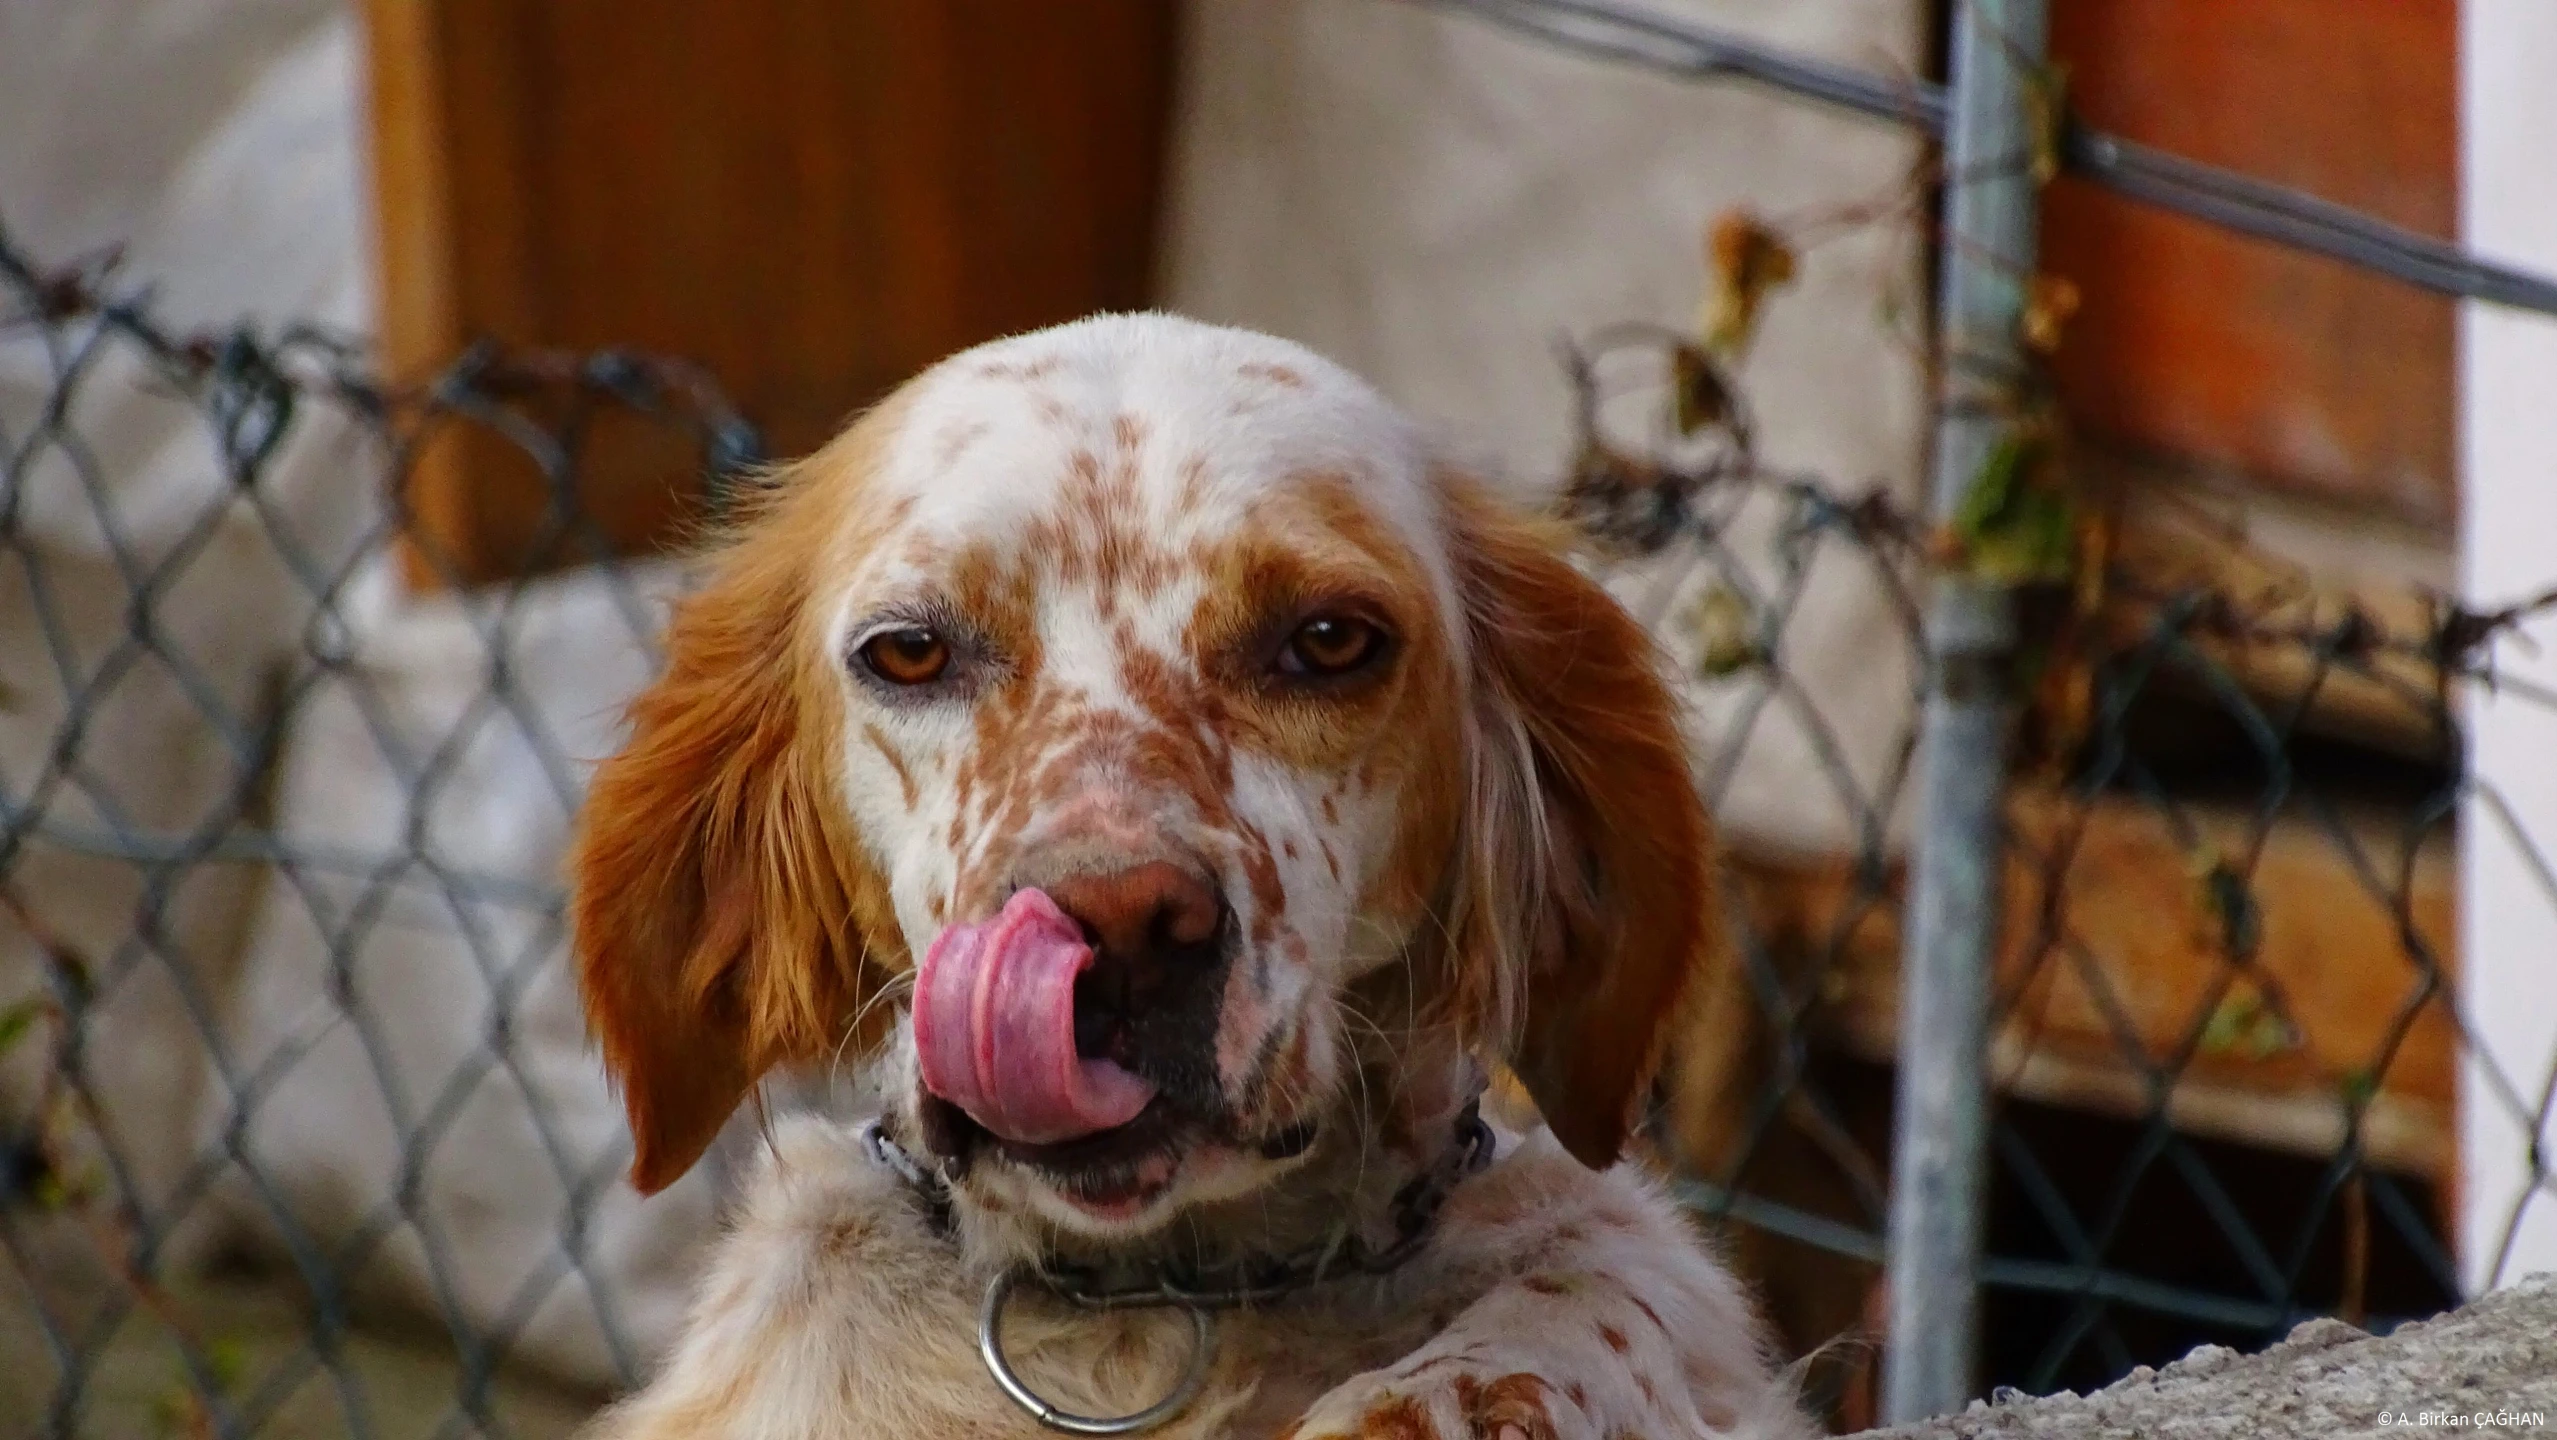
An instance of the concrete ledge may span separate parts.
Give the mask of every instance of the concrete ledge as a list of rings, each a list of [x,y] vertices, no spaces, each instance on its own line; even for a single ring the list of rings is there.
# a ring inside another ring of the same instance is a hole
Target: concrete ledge
[[[2557,1434],[2557,1271],[2535,1277],[2449,1314],[2376,1338],[2335,1319],[2303,1323],[2283,1342],[2251,1357],[2220,1347],[2204,1347],[2162,1370],[2140,1369],[2102,1392],[1974,1404],[1966,1413],[1865,1434],[1864,1440],[2039,1440],[2043,1437],[2284,1440],[2451,1430],[2488,1434]]]

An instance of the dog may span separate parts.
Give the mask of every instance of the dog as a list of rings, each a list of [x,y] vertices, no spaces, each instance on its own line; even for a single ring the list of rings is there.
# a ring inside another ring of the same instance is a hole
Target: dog
[[[981,1437],[1149,1429],[1166,1436],[1551,1440],[1801,1432],[1748,1300],[1655,1178],[1619,1158],[1665,1029],[1709,940],[1712,851],[1669,689],[1646,632],[1566,559],[1561,532],[1505,506],[1356,377],[1295,344],[1149,314],[1101,317],[988,344],[937,364],[741,501],[699,587],[672,614],[663,676],[631,705],[627,744],[596,772],[572,859],[574,941],[591,1027],[626,1105],[643,1193],[682,1176],[769,1071],[865,1060],[881,1102],[863,1125],[800,1116],[768,1128],[769,1158],[742,1190],[680,1338],[652,1381],[596,1421],[597,1437]],[[1514,1077],[1533,1114],[1483,1113],[1491,1077]]]

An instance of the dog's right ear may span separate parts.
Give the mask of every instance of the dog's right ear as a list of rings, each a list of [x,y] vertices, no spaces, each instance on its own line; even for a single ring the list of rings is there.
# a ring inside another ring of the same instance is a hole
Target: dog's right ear
[[[842,708],[809,607],[812,572],[827,528],[814,506],[790,496],[786,492],[743,525],[705,587],[679,604],[666,634],[666,672],[631,705],[629,742],[595,774],[571,857],[575,946],[588,1020],[626,1107],[636,1149],[630,1179],[643,1194],[664,1188],[691,1167],[759,1079],[777,1063],[817,1060],[876,1038],[845,1033],[904,954],[882,879],[856,843],[833,775]]]

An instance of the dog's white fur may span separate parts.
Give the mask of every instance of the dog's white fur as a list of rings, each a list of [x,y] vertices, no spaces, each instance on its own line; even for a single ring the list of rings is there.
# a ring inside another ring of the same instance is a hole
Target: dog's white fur
[[[1293,1301],[1225,1317],[1209,1388],[1163,1437],[1377,1435],[1409,1440],[1517,1433],[1565,1440],[1799,1432],[1788,1394],[1763,1366],[1750,1307],[1732,1276],[1705,1251],[1661,1187],[1632,1165],[1592,1175],[1541,1130],[1501,1136],[1501,1160],[1455,1192],[1432,1245],[1390,1280],[1335,1283]],[[683,1339],[654,1382],[598,1426],[598,1437],[966,1437],[1047,1433],[996,1391],[974,1349],[978,1306],[994,1266],[957,1264],[900,1181],[867,1159],[848,1128],[804,1117],[779,1126],[773,1155],[724,1238]],[[1057,1405],[1089,1414],[1129,1414],[1168,1393],[1188,1359],[1189,1322],[1175,1311],[1097,1315],[1033,1298],[1015,1298],[1005,1336],[1022,1374]],[[1541,1400],[1543,1424],[1517,1398]],[[1417,1415],[1428,1431],[1392,1428]]]
[[[1101,319],[983,347],[937,366],[779,484],[670,634],[669,677],[635,707],[632,744],[599,774],[579,858],[578,938],[591,1011],[631,1110],[643,1186],[666,1183],[765,1068],[877,1044],[890,1124],[910,1143],[927,1128],[910,1032],[888,1004],[941,927],[990,915],[1015,884],[1172,858],[1217,887],[1242,939],[1214,1009],[1212,1082],[1228,1128],[1178,1140],[1134,1201],[1094,1204],[1034,1165],[978,1154],[957,1184],[955,1237],[844,1128],[808,1119],[781,1126],[662,1374],[600,1424],[604,1437],[966,1437],[1037,1433],[978,1363],[975,1310],[995,1275],[1042,1255],[1115,1266],[1293,1253],[1350,1226],[1383,1243],[1396,1190],[1444,1155],[1486,1065],[1513,1064],[1551,1125],[1504,1130],[1493,1167],[1457,1187],[1426,1249],[1388,1278],[1341,1280],[1226,1318],[1207,1391],[1162,1434],[1603,1440],[1797,1429],[1744,1298],[1658,1185],[1615,1159],[1629,1105],[1703,938],[1707,849],[1666,695],[1640,631],[1526,525],[1435,465],[1407,423],[1355,378],[1285,342],[1150,315]],[[1125,1414],[1163,1395],[1185,1364],[1190,1322],[1175,1311],[1090,1313],[1026,1290],[1009,1311],[1010,1350],[1031,1382],[1067,1410]],[[1326,606],[1376,618],[1395,643],[1359,688],[1323,690],[1261,675],[1254,648]],[[865,637],[921,617],[976,635],[941,689],[887,689],[857,670]],[[1312,1123],[1312,1147],[1277,1155],[1252,1142]]]

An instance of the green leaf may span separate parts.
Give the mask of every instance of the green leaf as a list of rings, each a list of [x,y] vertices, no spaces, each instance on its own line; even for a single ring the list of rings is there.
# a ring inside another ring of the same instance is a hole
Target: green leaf
[[[2207,1019],[2199,1043],[2204,1054],[2223,1055],[2235,1052],[2253,1019],[2257,1003],[2251,994],[2233,994],[2223,998]]]
[[[2367,1108],[2376,1097],[2379,1089],[2379,1077],[2372,1069],[2358,1068],[2348,1072],[2340,1079],[2340,1093],[2346,1104],[2356,1110]]]
[[[2225,997],[2208,1018],[2199,1042],[2202,1052],[2215,1055],[2237,1055],[2257,1062],[2298,1049],[2303,1042],[2294,1024],[2252,992],[2240,992]]]
[[[2065,65],[2053,61],[2028,72],[2023,89],[2023,102],[2028,130],[2029,170],[2037,185],[2048,185],[2062,171],[2063,147],[2069,116],[2070,73]]]
[[[1767,656],[1759,638],[1757,619],[1749,603],[1730,585],[1718,582],[1699,594],[1682,617],[1697,647],[1697,671],[1705,678],[1723,678],[1763,662]]]
[[[2029,446],[2022,434],[2011,431],[2003,435],[1982,462],[1953,517],[1954,528],[1966,541],[1993,527],[2012,505]]]
[[[42,997],[28,996],[0,1010],[0,1057],[5,1057],[32,1029],[37,1019],[45,1013],[46,1005]]]
[[[247,1344],[236,1337],[225,1336],[212,1338],[204,1346],[206,1366],[219,1390],[226,1394],[234,1392],[247,1375],[251,1356]]]
[[[2268,1008],[2262,1011],[2245,1039],[2244,1052],[2250,1060],[2262,1061],[2299,1049],[2303,1039],[2287,1017]]]
[[[2073,573],[2076,549],[2076,512],[2068,495],[2038,479],[2045,448],[2028,432],[2011,428],[1990,451],[1951,520],[1969,571],[1977,578],[2011,585],[2065,581]]]

